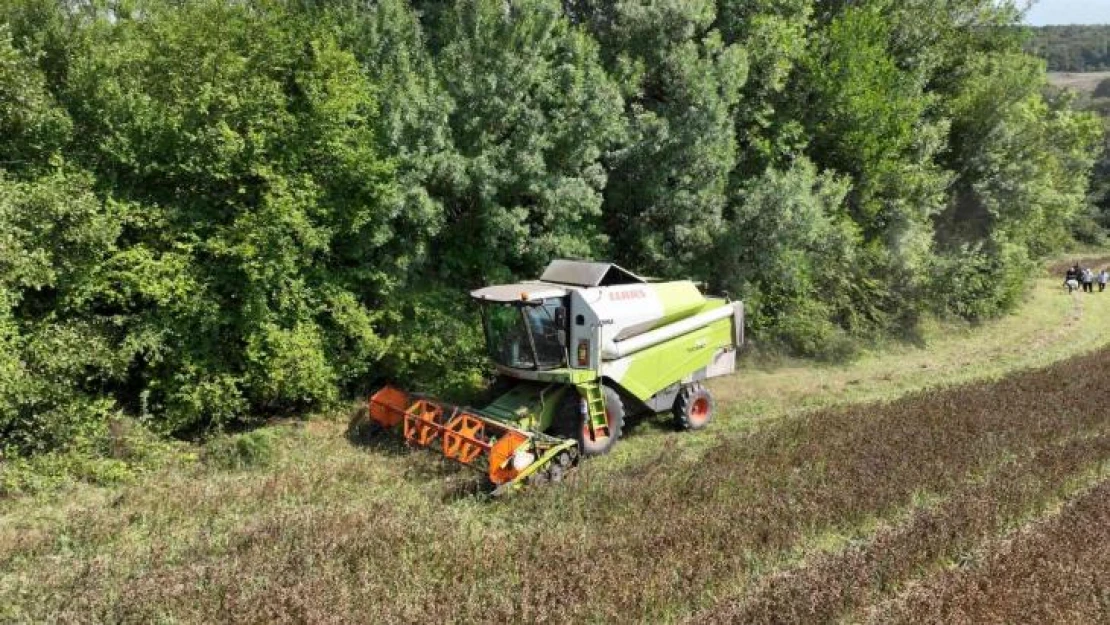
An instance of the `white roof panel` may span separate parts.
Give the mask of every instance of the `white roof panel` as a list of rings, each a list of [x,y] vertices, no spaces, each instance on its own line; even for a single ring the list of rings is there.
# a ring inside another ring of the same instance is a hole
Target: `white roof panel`
[[[646,280],[612,263],[566,260],[554,260],[548,266],[541,277],[541,281],[575,286],[588,287],[606,286],[618,284],[625,284],[644,283]]]
[[[513,284],[489,286],[471,292],[471,297],[482,300],[501,302],[534,301],[555,297],[562,297],[568,294],[566,290],[555,285],[545,284],[537,282],[526,282]]]

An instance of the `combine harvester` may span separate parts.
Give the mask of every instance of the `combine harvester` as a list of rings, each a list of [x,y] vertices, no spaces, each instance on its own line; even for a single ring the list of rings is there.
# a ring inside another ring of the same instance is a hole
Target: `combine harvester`
[[[653,282],[608,263],[553,260],[538,281],[486,287],[470,293],[480,305],[489,354],[507,387],[491,404],[479,409],[451,406],[386,386],[369,399],[369,418],[386,429],[399,428],[410,445],[438,449],[444,456],[486,472],[497,495],[522,485],[558,481],[584,456],[608,453],[620,436],[626,415],[671,410],[680,429],[695,430],[705,427],[713,416],[714,402],[701,380],[734,372],[736,351],[743,341],[743,303],[704,296],[691,281]]]

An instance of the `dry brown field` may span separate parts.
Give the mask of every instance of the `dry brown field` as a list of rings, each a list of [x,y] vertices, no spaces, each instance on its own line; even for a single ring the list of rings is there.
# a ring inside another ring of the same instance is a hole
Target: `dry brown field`
[[[1110,72],[1049,72],[1048,76],[1050,84],[1059,87],[1069,88],[1084,93],[1092,93],[1101,81],[1110,78]]]

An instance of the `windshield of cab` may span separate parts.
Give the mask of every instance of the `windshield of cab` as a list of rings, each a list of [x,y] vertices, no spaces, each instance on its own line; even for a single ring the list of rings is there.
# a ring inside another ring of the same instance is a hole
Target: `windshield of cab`
[[[539,303],[488,304],[483,307],[489,353],[494,362],[513,368],[548,369],[563,366],[565,362],[565,350],[559,341],[564,315],[559,310],[563,307],[561,298],[548,298]]]

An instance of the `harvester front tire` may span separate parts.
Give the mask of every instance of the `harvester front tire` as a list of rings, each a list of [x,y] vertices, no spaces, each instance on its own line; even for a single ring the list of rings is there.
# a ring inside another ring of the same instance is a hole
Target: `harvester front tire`
[[[596,456],[608,453],[620,438],[624,423],[625,411],[623,403],[618,393],[610,387],[603,386],[609,435],[604,438],[591,439],[587,419],[580,411],[580,399],[578,393],[573,391],[563,403],[559,417],[559,434],[576,439],[581,456]]]
[[[694,382],[683,387],[675,401],[673,412],[676,423],[680,429],[688,431],[700,430],[708,426],[712,419],[715,409],[715,403],[708,389],[699,383]]]

